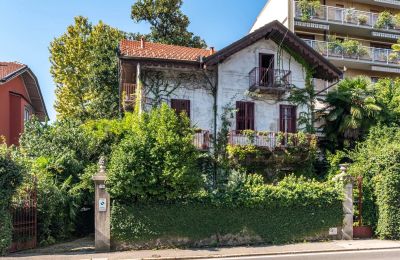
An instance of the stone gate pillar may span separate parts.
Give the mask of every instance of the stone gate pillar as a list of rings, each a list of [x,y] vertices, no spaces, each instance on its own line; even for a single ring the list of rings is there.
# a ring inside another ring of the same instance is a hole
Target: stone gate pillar
[[[343,214],[344,214],[342,230],[342,240],[353,240],[353,218],[354,214],[353,197],[353,180],[352,176],[347,173],[347,165],[344,164],[340,166],[341,173],[333,179],[343,182],[343,186],[344,197],[343,204]]]
[[[95,248],[96,252],[105,252],[110,251],[110,197],[105,188],[106,173],[105,168],[105,161],[103,156],[99,161],[99,171],[93,178],[95,185]]]

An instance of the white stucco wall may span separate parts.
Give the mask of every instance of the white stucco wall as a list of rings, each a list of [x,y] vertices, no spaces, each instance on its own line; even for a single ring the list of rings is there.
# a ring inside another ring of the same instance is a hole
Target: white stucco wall
[[[267,0],[266,4],[258,16],[253,26],[250,31],[251,32],[275,20],[277,20],[287,27],[291,29],[292,25],[291,26],[292,20],[292,13],[291,6],[293,0]]]
[[[218,128],[221,128],[220,115],[224,112],[224,107],[229,106],[235,108],[236,101],[250,101],[255,103],[255,130],[262,131],[279,131],[279,105],[288,104],[286,101],[277,101],[277,96],[270,95],[255,99],[245,94],[249,88],[249,72],[255,67],[259,66],[259,53],[275,54],[275,68],[278,68],[276,52],[278,47],[273,41],[262,39],[254,44],[236,53],[219,65],[218,74]],[[305,84],[305,71],[301,65],[293,59],[290,60],[290,55],[285,51],[281,58],[281,62],[283,65],[283,69],[292,71],[292,83],[299,88],[304,88]],[[232,129],[236,129],[236,120],[232,118]],[[301,108],[297,108],[297,113],[301,112]],[[280,68],[282,69],[282,64]]]

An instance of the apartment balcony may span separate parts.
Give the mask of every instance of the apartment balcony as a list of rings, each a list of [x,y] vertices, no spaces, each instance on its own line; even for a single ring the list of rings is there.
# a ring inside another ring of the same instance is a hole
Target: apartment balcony
[[[316,142],[316,136],[314,135],[307,134],[285,133],[281,132],[255,131],[246,131],[231,131],[229,135],[228,144],[233,145],[243,146],[252,145],[273,150],[273,149],[278,148],[297,147],[308,146],[312,144],[312,142]]]
[[[296,26],[314,28],[314,29],[319,27],[315,25],[320,25],[320,29],[327,30],[333,32],[339,32],[344,34],[355,35],[363,37],[371,37],[384,38],[388,40],[394,41],[400,38],[400,27],[393,21],[388,21],[382,24],[378,22],[379,15],[381,14],[358,10],[351,8],[343,8],[325,5],[321,5],[320,8],[314,9],[310,11],[310,17],[308,21],[302,21],[302,12],[298,5],[297,1],[295,4],[295,12]]]
[[[249,76],[249,90],[268,94],[282,94],[286,91],[292,86],[291,71],[289,70],[272,69],[259,67],[255,67],[254,69],[250,71]]]
[[[364,3],[367,4],[374,5],[378,5],[383,7],[394,8],[400,8],[400,0],[354,0],[354,2]]]
[[[345,66],[349,68],[358,69],[364,69],[371,70],[371,65],[383,67],[389,67],[400,68],[400,62],[399,55],[395,52],[389,49],[383,49],[370,47],[361,45],[356,47],[348,48],[344,48],[339,44],[335,42],[316,41],[314,40],[302,39],[310,46],[319,53],[328,59],[337,66],[341,67]]]

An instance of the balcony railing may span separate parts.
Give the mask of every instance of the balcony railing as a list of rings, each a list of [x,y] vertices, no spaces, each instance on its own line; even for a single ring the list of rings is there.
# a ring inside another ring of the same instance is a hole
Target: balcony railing
[[[400,27],[393,24],[389,24],[382,27],[380,25],[378,28],[377,24],[379,13],[370,12],[357,10],[352,8],[343,8],[325,5],[321,5],[319,8],[311,10],[311,15],[310,19],[312,20],[350,25],[367,27],[372,29],[373,28],[383,29],[390,30],[396,30],[400,33]],[[301,18],[302,12],[298,5],[297,1],[295,4],[295,14],[296,18]]]
[[[124,101],[127,102],[134,101],[135,99],[136,84],[130,83],[123,83],[122,86],[122,92]]]
[[[375,2],[384,3],[396,5],[400,5],[400,0],[374,0]]]
[[[315,50],[322,55],[327,58],[340,59],[347,59],[362,62],[366,62],[380,64],[396,65],[400,65],[399,55],[395,52],[390,49],[384,49],[365,46],[359,46],[356,48],[352,48],[348,49],[344,48],[337,43],[333,42],[317,41],[314,40],[302,39]]]
[[[291,71],[288,70],[272,69],[260,67],[257,67],[250,71],[249,76],[249,81],[250,79],[249,85],[251,92],[257,89],[262,90],[282,90],[284,91],[291,86],[292,81],[291,80]]]
[[[194,146],[198,149],[200,150],[204,150],[205,151],[210,149],[211,145],[211,136],[210,131],[206,130],[196,130],[195,133],[193,141]]]
[[[272,149],[279,147],[302,146],[309,146],[313,140],[316,140],[316,136],[307,134],[297,134],[277,132],[258,132],[254,131],[249,134],[247,131],[231,131],[229,135],[229,139],[228,141],[230,145],[241,145],[239,146],[253,145],[257,147],[262,147]]]

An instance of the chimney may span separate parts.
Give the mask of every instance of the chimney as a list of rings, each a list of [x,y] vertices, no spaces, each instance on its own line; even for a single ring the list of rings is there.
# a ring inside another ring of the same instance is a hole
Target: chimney
[[[141,49],[144,49],[145,47],[145,40],[143,36],[141,38]]]
[[[215,52],[215,48],[214,47],[210,47],[210,52],[212,56]]]

